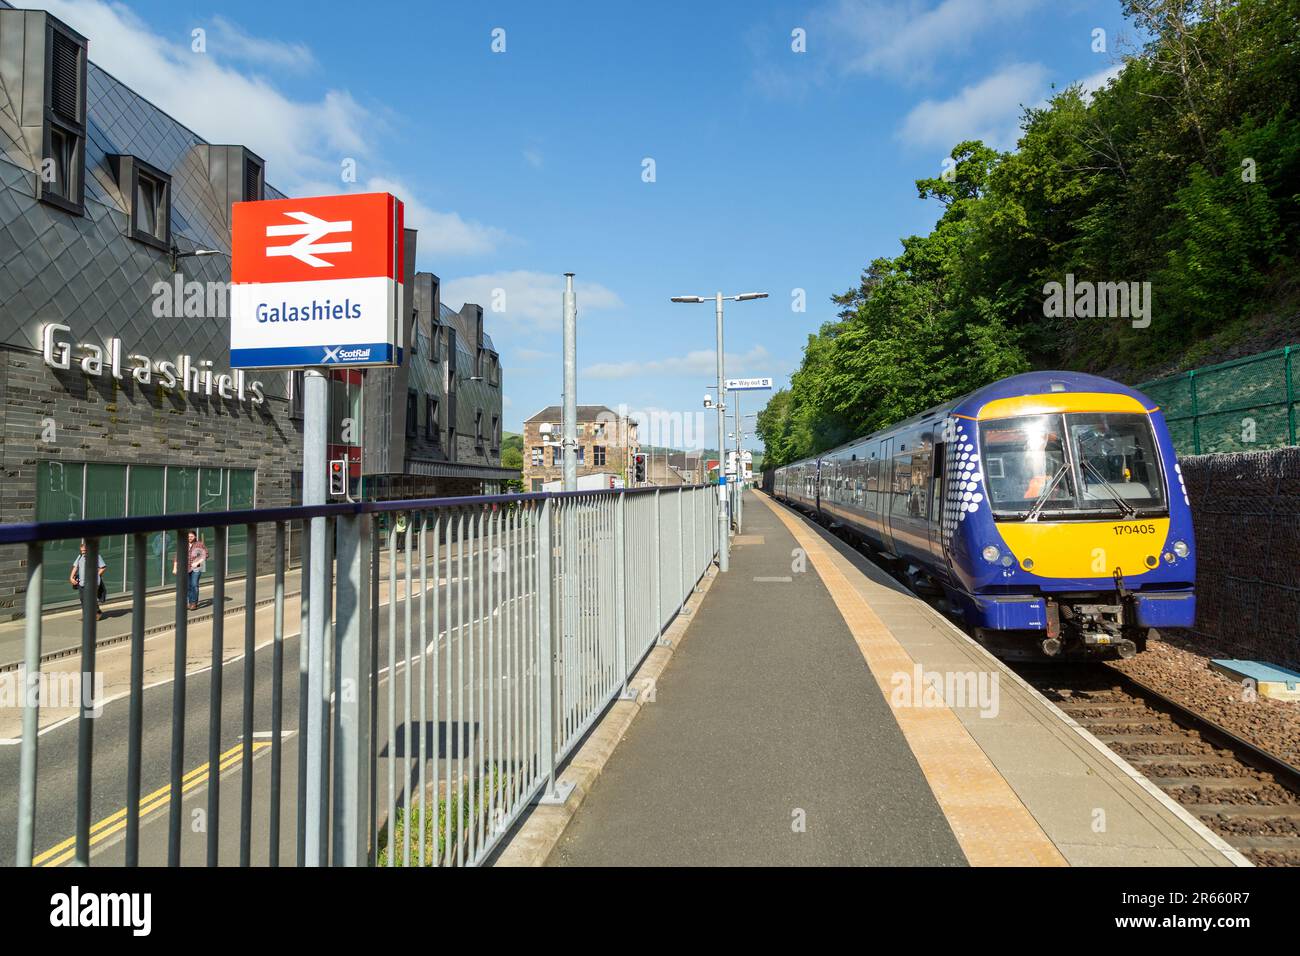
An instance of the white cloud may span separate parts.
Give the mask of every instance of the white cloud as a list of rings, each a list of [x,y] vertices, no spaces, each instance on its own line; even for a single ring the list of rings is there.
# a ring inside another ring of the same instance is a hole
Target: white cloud
[[[536,169],[542,168],[545,159],[540,151],[534,148],[526,148],[523,152],[523,157],[528,164]]]
[[[1126,64],[1122,62],[1110,66],[1106,69],[1090,75],[1077,82],[1086,99],[1090,100],[1093,94],[1104,88],[1121,73]]]
[[[949,150],[958,142],[968,139],[981,139],[988,145],[1002,149],[1010,148],[1016,141],[1022,105],[1040,102],[1048,71],[1042,64],[1019,63],[1008,66],[974,84],[967,86],[947,100],[925,100],[912,109],[904,120],[898,135],[911,146]]]
[[[388,129],[379,112],[361,104],[345,89],[327,89],[317,98],[297,99],[279,90],[267,78],[235,68],[230,62],[256,62],[282,68],[305,69],[316,63],[306,46],[250,36],[228,21],[216,18],[204,54],[192,51],[188,33],[182,43],[161,36],[126,6],[101,0],[47,0],[41,5],[90,39],[91,60],[210,142],[244,144],[268,161],[267,180],[290,196],[342,192],[341,163],[346,158],[355,159],[361,168],[382,167]],[[421,204],[411,189],[395,193],[406,202],[411,222],[424,225],[419,248],[441,254],[478,254],[492,250],[505,236],[500,230],[467,221],[455,212],[437,212]],[[369,188],[388,188],[373,184],[396,183],[394,176],[374,175]]]
[[[543,350],[527,348],[520,348],[515,350],[514,357],[525,362],[538,361],[553,358],[555,353]]]
[[[686,377],[716,374],[716,351],[712,349],[690,351],[684,355],[657,360],[594,364],[584,369],[581,375],[597,379],[618,379],[650,375],[658,377]],[[753,367],[770,359],[770,353],[761,345],[757,345],[744,354],[726,353],[725,362],[730,377],[739,377],[758,372],[750,372]]]
[[[458,213],[435,211],[414,198],[414,192],[399,181],[377,175],[366,182],[366,190],[376,192],[389,192],[404,202],[404,222],[407,227],[418,229],[417,256],[423,260],[426,256],[471,255],[490,253],[506,238],[506,233],[499,229],[463,219]]]
[[[473,302],[481,305],[493,322],[505,321],[517,329],[553,330],[561,326],[564,276],[527,270],[515,270],[457,278],[444,281],[441,292],[441,299],[454,309],[457,303]],[[600,284],[578,281],[575,285],[579,318],[590,312],[622,307],[623,303],[617,294]],[[499,301],[502,305],[501,311],[495,311],[494,306]]]
[[[809,43],[822,40],[845,72],[890,75],[907,79],[925,79],[939,58],[968,48],[980,33],[1016,20],[1040,4],[1040,0],[945,0],[933,6],[926,0],[838,0],[813,14]]]
[[[219,15],[213,17],[212,28],[207,39],[208,53],[219,53],[223,57],[250,62],[265,67],[277,67],[296,71],[305,70],[316,66],[315,58],[309,48],[300,43],[290,43],[252,36],[246,33],[236,24]]]

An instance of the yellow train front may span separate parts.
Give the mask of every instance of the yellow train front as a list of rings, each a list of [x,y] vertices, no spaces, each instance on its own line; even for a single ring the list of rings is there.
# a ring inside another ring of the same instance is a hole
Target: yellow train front
[[[1136,390],[1096,376],[1070,372],[1036,372],[1010,377],[884,430],[775,471],[774,493],[873,549],[920,590],[941,594],[977,638],[1005,658],[1130,656],[1143,648],[1151,628],[1192,626],[1195,612],[1195,557],[1190,504],[1161,411]]]

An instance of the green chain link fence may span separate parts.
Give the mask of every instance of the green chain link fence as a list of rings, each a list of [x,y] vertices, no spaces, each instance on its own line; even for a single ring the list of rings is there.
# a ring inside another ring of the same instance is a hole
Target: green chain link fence
[[[1297,418],[1300,414],[1300,346],[1290,346],[1136,385],[1162,409],[1179,456],[1260,450],[1297,445]]]

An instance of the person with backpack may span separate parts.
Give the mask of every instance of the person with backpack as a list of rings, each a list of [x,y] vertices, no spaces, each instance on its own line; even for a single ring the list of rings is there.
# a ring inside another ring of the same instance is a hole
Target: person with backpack
[[[85,576],[86,543],[83,538],[80,543],[80,554],[73,562],[69,579],[72,586],[79,590],[84,586]],[[98,576],[95,594],[96,617],[97,621],[103,618],[101,607],[106,598],[106,588],[103,578],[107,565],[101,552],[98,556]]]

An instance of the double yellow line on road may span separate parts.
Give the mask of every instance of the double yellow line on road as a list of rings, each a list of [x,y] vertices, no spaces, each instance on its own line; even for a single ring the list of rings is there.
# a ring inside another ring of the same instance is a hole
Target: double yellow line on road
[[[127,809],[123,808],[92,825],[90,829],[90,844],[92,848],[126,827],[127,819]],[[33,865],[52,867],[61,865],[75,857],[75,836],[63,841],[33,858]],[[142,798],[139,805],[139,814],[141,818],[169,804],[171,787],[167,785]],[[208,782],[210,764],[206,762],[182,777],[181,791],[183,795]],[[218,774],[236,765],[242,758],[243,744],[241,743],[220,754],[218,760]],[[252,743],[253,754],[271,746],[271,741],[259,740]]]

